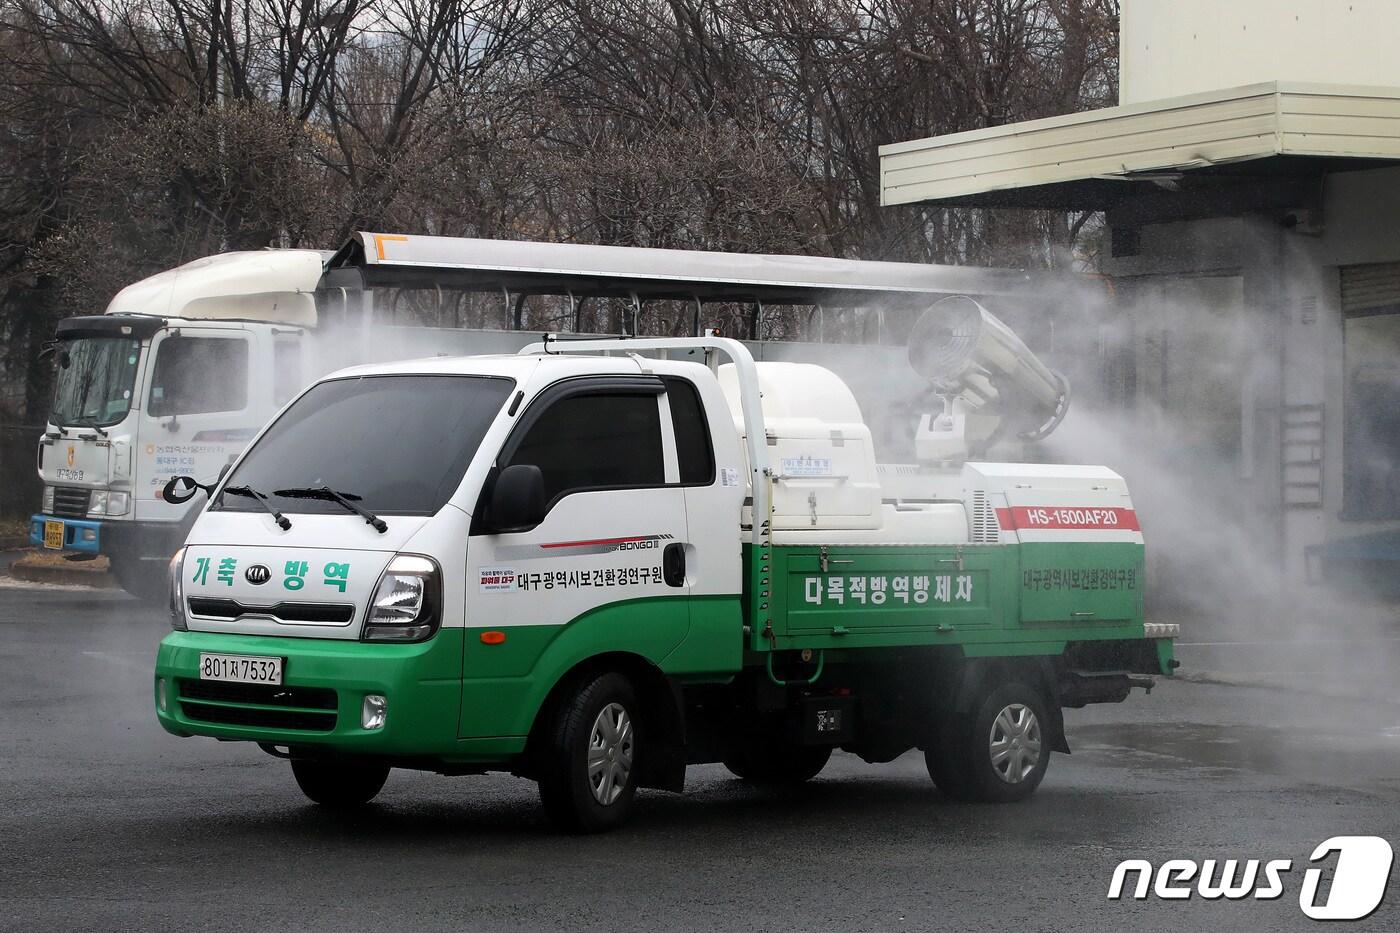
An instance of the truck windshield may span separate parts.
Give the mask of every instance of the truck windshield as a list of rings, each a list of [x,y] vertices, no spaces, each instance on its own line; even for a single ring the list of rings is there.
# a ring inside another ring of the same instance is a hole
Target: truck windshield
[[[60,425],[84,423],[106,426],[120,422],[130,411],[141,348],[140,341],[129,337],[114,336],[110,337],[85,337],[61,341],[58,350],[58,370],[51,422]]]
[[[437,512],[453,494],[485,433],[512,390],[513,380],[491,376],[386,375],[332,380],[315,385],[289,407],[248,452],[228,480],[229,485],[247,486],[267,494],[269,501],[282,512],[347,514],[344,507],[333,500],[276,494],[326,486],[377,515],[430,515]],[[223,496],[210,508],[229,511],[262,510],[264,506],[248,498]]]

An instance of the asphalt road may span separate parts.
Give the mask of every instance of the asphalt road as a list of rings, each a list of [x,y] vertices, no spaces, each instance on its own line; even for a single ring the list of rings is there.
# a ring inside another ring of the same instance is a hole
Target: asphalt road
[[[170,737],[158,729],[150,708],[150,668],[164,618],[119,595],[0,584],[0,929],[396,931],[493,929],[728,930],[1292,930],[1311,926],[1297,907],[1302,873],[1314,845],[1335,835],[1380,835],[1400,844],[1400,704],[1333,700],[1281,690],[1173,683],[1119,705],[1069,713],[1072,756],[1057,756],[1038,795],[1024,804],[998,807],[953,804],[934,791],[917,754],[877,767],[840,754],[816,781],[789,794],[749,789],[717,765],[692,769],[688,795],[643,794],[630,825],[606,837],[554,836],[538,810],[533,785],[507,776],[452,778],[396,771],[375,806],[348,819],[328,815],[305,803],[285,764],[243,745]],[[1107,901],[1113,867],[1127,858],[1184,858],[1293,858],[1284,897],[1273,901]],[[1400,923],[1400,886],[1393,876],[1386,900],[1373,916],[1349,929],[1395,929]],[[1352,649],[1366,659],[1391,650],[1387,644]],[[1310,651],[1299,649],[1287,665],[1306,664]]]

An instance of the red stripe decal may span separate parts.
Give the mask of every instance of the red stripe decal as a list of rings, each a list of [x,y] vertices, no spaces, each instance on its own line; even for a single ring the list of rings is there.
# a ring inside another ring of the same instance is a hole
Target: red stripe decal
[[[634,536],[614,538],[564,542],[541,544],[540,547],[546,549],[610,545],[648,540],[650,536]]]
[[[1141,531],[1135,509],[1114,507],[1078,507],[1019,506],[996,509],[998,523],[1003,530],[1076,530]]]

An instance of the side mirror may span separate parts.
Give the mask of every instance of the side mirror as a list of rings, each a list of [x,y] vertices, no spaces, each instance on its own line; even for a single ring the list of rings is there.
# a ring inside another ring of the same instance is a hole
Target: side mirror
[[[516,464],[507,467],[499,473],[492,489],[490,504],[490,522],[493,533],[512,533],[530,530],[542,521],[546,513],[545,487],[542,473],[538,466],[526,464]]]
[[[226,463],[221,467],[214,485],[216,486],[221,483],[232,467],[232,460],[231,462]]]
[[[191,477],[180,474],[169,479],[162,490],[162,500],[172,504],[182,504],[193,498],[197,492],[202,490],[208,495],[212,495],[213,487],[199,483]]]

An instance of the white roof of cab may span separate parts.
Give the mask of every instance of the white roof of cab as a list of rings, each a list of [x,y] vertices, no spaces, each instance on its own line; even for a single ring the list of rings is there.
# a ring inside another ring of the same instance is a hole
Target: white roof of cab
[[[511,354],[469,356],[433,357],[353,366],[331,373],[322,380],[387,375],[465,375],[504,376],[514,379],[523,386],[527,378],[538,372],[551,381],[575,375],[639,374],[652,369],[674,371],[678,364],[699,365],[682,360],[660,360],[647,358],[643,363],[632,356]]]
[[[201,258],[134,283],[119,291],[106,308],[106,314],[130,313],[193,319],[231,319],[267,321],[314,327],[316,314],[313,296],[330,253],[303,249],[270,250],[229,252]]]

